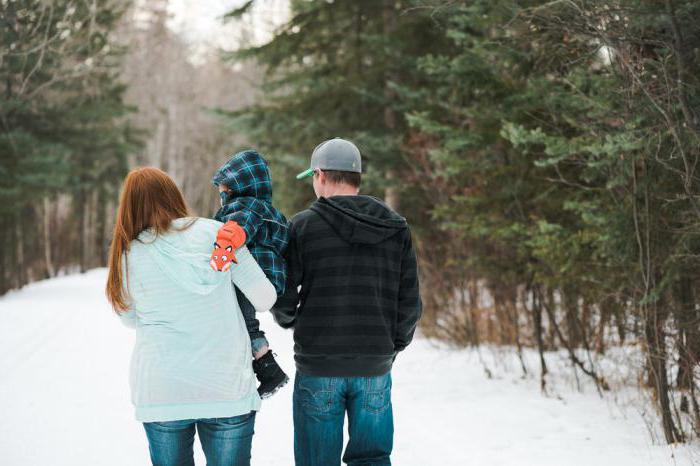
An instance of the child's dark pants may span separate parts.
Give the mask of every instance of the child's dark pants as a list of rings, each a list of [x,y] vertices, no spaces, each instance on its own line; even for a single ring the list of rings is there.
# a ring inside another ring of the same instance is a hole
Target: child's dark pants
[[[256,316],[256,312],[254,307],[241,291],[237,287],[235,288],[239,306],[244,319],[251,342],[252,352],[254,356],[260,349],[270,345],[269,344],[264,333],[260,328],[260,323]]]

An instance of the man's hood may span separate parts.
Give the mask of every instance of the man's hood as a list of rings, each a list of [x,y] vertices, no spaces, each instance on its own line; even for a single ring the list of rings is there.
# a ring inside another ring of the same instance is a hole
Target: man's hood
[[[211,182],[216,186],[224,183],[230,190],[229,198],[232,199],[242,197],[252,197],[262,201],[272,202],[272,185],[271,178],[267,162],[257,151],[250,149],[236,154],[227,162],[220,167],[214,175]]]
[[[151,230],[144,230],[137,239],[146,246],[151,260],[157,265],[161,272],[179,285],[191,292],[202,295],[207,295],[229,279],[231,274],[213,271],[209,265],[210,257],[210,252],[217,229],[221,223],[206,219],[198,219],[183,218],[173,221],[170,232],[158,235]]]
[[[395,212],[380,200],[370,196],[360,195],[356,196],[335,196],[328,198],[321,197],[309,208],[319,215],[345,240],[351,243],[377,244],[407,229],[407,221]]]

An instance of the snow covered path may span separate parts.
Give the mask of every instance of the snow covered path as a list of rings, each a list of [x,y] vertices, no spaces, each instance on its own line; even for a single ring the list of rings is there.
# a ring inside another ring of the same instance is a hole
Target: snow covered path
[[[106,270],[95,270],[83,275],[64,277],[38,283],[0,299],[0,466],[149,465],[147,443],[141,426],[133,418],[127,379],[133,332],[119,324],[102,296]],[[624,417],[618,408],[593,394],[564,393],[564,400],[542,397],[534,380],[520,380],[516,374],[488,381],[474,353],[435,348],[432,344],[419,338],[397,361],[394,371],[394,404],[396,429],[394,463],[401,466],[511,466],[565,466],[690,465],[700,455],[694,447],[673,448],[651,444],[647,430],[639,415],[629,411]],[[257,419],[253,450],[253,465],[292,466],[291,384],[265,403]],[[277,328],[268,314],[260,319],[286,371],[293,373],[291,333]],[[197,451],[197,464],[204,464],[202,453]]]

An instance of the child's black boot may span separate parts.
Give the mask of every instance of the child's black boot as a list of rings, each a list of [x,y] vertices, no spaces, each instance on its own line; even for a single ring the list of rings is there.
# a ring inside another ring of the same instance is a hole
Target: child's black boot
[[[275,393],[288,382],[289,378],[277,363],[271,350],[268,350],[265,354],[258,359],[253,361],[253,370],[260,384],[257,390],[261,398],[267,398]]]

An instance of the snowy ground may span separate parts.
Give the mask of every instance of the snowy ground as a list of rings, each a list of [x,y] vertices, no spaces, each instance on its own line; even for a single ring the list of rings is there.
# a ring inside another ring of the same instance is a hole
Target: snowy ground
[[[149,465],[146,439],[141,426],[133,418],[126,377],[134,333],[117,322],[103,296],[105,270],[96,270],[84,275],[64,277],[31,285],[0,300],[0,466]],[[394,464],[405,466],[529,465],[544,466],[624,466],[689,465],[700,457],[697,447],[652,445],[647,427],[635,409],[622,411],[615,403],[601,399],[593,392],[557,391],[561,398],[541,396],[536,380],[521,380],[516,372],[488,380],[474,352],[448,350],[419,339],[398,360],[394,370],[394,404],[396,428]],[[253,465],[292,466],[291,385],[265,403],[257,420],[253,451]],[[268,314],[260,319],[285,369],[293,373],[291,334],[276,327]],[[197,452],[197,464],[204,464],[201,452]]]

